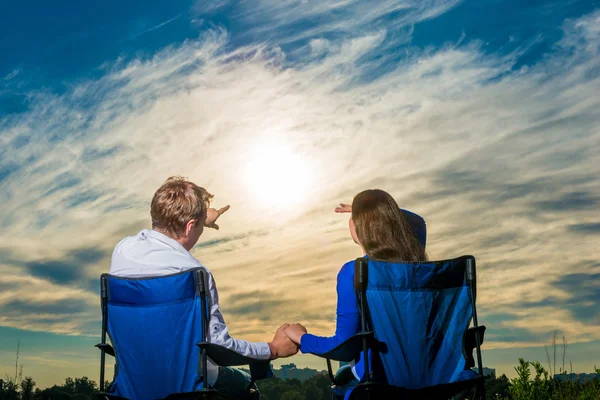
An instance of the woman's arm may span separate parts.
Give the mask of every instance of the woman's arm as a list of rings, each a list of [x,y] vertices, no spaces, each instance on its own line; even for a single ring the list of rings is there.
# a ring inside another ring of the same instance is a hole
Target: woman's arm
[[[345,264],[338,275],[337,288],[337,312],[336,331],[334,336],[328,337],[321,337],[306,333],[300,336],[300,350],[304,353],[313,353],[320,354],[328,352],[350,337],[359,332],[360,328],[360,318],[354,288],[354,260]]]

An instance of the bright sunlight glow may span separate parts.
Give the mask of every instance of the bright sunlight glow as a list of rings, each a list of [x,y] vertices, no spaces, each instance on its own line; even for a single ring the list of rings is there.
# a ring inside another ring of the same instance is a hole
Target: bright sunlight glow
[[[306,199],[310,188],[311,175],[311,168],[307,161],[283,144],[275,143],[263,143],[257,146],[250,161],[247,166],[247,180],[250,190],[261,204],[271,207],[282,208],[295,205]]]

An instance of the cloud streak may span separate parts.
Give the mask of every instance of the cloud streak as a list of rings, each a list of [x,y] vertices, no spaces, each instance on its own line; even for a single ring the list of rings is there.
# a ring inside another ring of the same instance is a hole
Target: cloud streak
[[[131,37],[130,40],[136,39],[137,38],[145,34],[159,29],[180,18],[184,15],[181,12],[180,14],[167,20],[149,28],[144,30],[141,32]]]

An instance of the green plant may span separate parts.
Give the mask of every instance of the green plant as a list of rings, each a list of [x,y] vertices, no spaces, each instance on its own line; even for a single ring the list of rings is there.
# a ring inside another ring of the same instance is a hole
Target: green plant
[[[514,368],[517,374],[517,377],[511,380],[511,386],[509,389],[509,393],[512,398],[516,400],[527,400],[531,399],[530,393],[531,391],[531,385],[530,378],[531,374],[529,369],[530,363],[522,358],[519,358],[519,365]]]
[[[550,398],[550,383],[548,373],[543,367],[539,361],[537,361],[529,364],[534,368],[536,374],[533,380],[533,383],[531,387],[532,398],[537,399]]]
[[[551,382],[548,373],[544,368],[539,361],[531,362],[519,357],[519,365],[514,369],[517,373],[517,377],[511,380],[511,385],[509,389],[509,393],[512,399],[517,400],[543,400],[551,398]],[[531,376],[531,367],[535,372],[535,377]]]

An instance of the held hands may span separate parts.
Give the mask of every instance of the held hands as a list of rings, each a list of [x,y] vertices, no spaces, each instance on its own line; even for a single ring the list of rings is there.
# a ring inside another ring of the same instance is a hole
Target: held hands
[[[290,340],[299,346],[301,342],[301,338],[304,334],[308,333],[307,332],[306,328],[302,325],[298,323],[293,324],[289,325],[284,329],[284,332]]]
[[[291,356],[296,354],[299,350],[299,346],[292,342],[284,332],[290,325],[286,323],[278,328],[272,341],[268,343],[271,353],[271,359],[282,358]]]
[[[207,212],[207,216],[204,225],[205,227],[212,228],[216,230],[219,230],[219,226],[216,224],[216,220],[231,207],[228,205],[224,207],[217,210],[218,209],[212,208],[208,208]]]

